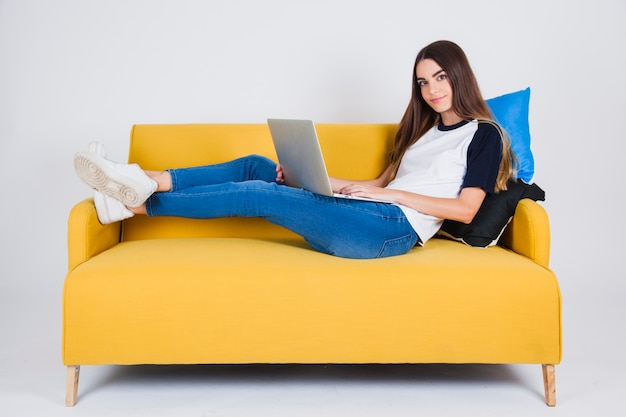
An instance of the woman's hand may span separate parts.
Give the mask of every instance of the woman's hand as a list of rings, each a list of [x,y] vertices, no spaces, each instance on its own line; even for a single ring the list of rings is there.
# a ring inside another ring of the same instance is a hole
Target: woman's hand
[[[277,164],[276,167],[276,182],[279,183],[284,183],[284,174],[282,168],[280,164]]]
[[[383,173],[378,178],[370,180],[350,180],[333,177],[329,177],[332,188],[334,192],[348,195],[360,192],[376,193],[383,192],[386,194],[388,190],[383,189],[388,185],[391,169],[393,168],[390,164]],[[358,194],[353,194],[356,196],[363,196]],[[355,188],[359,186],[366,188]]]
[[[384,188],[378,186],[360,183],[345,185],[338,192],[342,194],[358,197],[363,197],[382,201],[395,202],[395,198],[396,190]]]

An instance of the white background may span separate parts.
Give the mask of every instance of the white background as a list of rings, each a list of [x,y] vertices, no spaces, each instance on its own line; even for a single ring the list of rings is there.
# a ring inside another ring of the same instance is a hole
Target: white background
[[[563,294],[564,356],[556,374],[560,405],[552,413],[594,412],[594,406],[614,410],[623,389],[624,302],[622,189],[625,133],[621,126],[626,108],[626,2],[619,0],[531,0],[512,2],[481,0],[466,1],[372,0],[211,0],[102,0],[0,0],[0,241],[0,333],[2,338],[0,392],[6,407],[39,407],[47,413],[63,412],[64,370],[61,364],[61,296],[66,264],[66,221],[71,206],[91,193],[74,175],[71,157],[93,140],[105,141],[110,157],[123,161],[127,156],[129,130],[134,123],[264,123],[267,117],[311,118],[316,122],[397,123],[410,98],[412,64],[418,50],[439,38],[453,40],[465,50],[476,73],[485,99],[531,86],[531,133],[536,165],[535,181],[546,191],[552,234],[551,267],[559,278]],[[528,377],[535,393],[509,409],[503,404],[499,416],[528,405],[535,412],[542,412],[539,370]],[[494,398],[485,393],[467,398],[460,410],[480,410]],[[438,410],[438,399],[426,398],[420,404]],[[366,407],[375,414],[386,407],[374,401]],[[81,389],[88,389],[89,379],[89,370],[83,370]],[[225,405],[211,414],[237,414]],[[96,388],[80,406],[100,398]],[[526,368],[513,368],[516,378],[525,379]],[[114,409],[116,394],[100,399]],[[141,410],[143,398],[138,395],[134,410]],[[414,411],[410,402],[398,412]]]

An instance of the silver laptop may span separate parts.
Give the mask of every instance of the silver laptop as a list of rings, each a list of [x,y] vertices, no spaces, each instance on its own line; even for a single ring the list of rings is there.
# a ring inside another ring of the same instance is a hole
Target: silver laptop
[[[268,119],[268,123],[278,159],[283,171],[286,184],[293,187],[300,188],[322,195],[343,198],[390,203],[385,201],[334,193],[332,189],[316,132],[313,122],[309,120]]]

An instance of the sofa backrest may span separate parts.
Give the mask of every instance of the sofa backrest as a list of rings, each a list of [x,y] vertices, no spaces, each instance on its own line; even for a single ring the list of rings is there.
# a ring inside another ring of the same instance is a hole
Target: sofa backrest
[[[129,157],[129,162],[138,164],[145,169],[156,170],[219,163],[250,154],[260,154],[277,161],[268,126],[264,124],[169,124],[165,125],[135,125],[131,131]],[[374,179],[388,166],[396,125],[389,124],[321,124],[316,127],[329,174],[338,177],[357,179]],[[201,220],[166,217],[136,216],[125,221],[122,230],[122,241],[159,238],[196,237],[257,237],[288,238],[296,236],[284,229],[259,219],[223,219]]]

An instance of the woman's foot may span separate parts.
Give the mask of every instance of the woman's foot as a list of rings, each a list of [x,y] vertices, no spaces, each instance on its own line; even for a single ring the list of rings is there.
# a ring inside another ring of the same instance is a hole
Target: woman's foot
[[[78,152],[74,158],[74,163],[76,172],[80,179],[92,188],[120,202],[125,206],[130,207],[137,207],[143,204],[157,189],[157,182],[149,177],[137,164],[122,164],[110,161],[96,154],[87,152]]]
[[[135,213],[131,211],[121,202],[113,198],[98,191],[94,191],[94,202],[98,218],[101,224],[109,224],[124,220],[128,218],[133,217]],[[88,152],[99,156],[106,159],[106,154],[104,144],[93,140],[89,145]]]
[[[98,218],[101,224],[106,225],[127,219],[134,216],[136,214],[131,211],[121,202],[100,192],[96,191],[94,194],[94,202]]]

